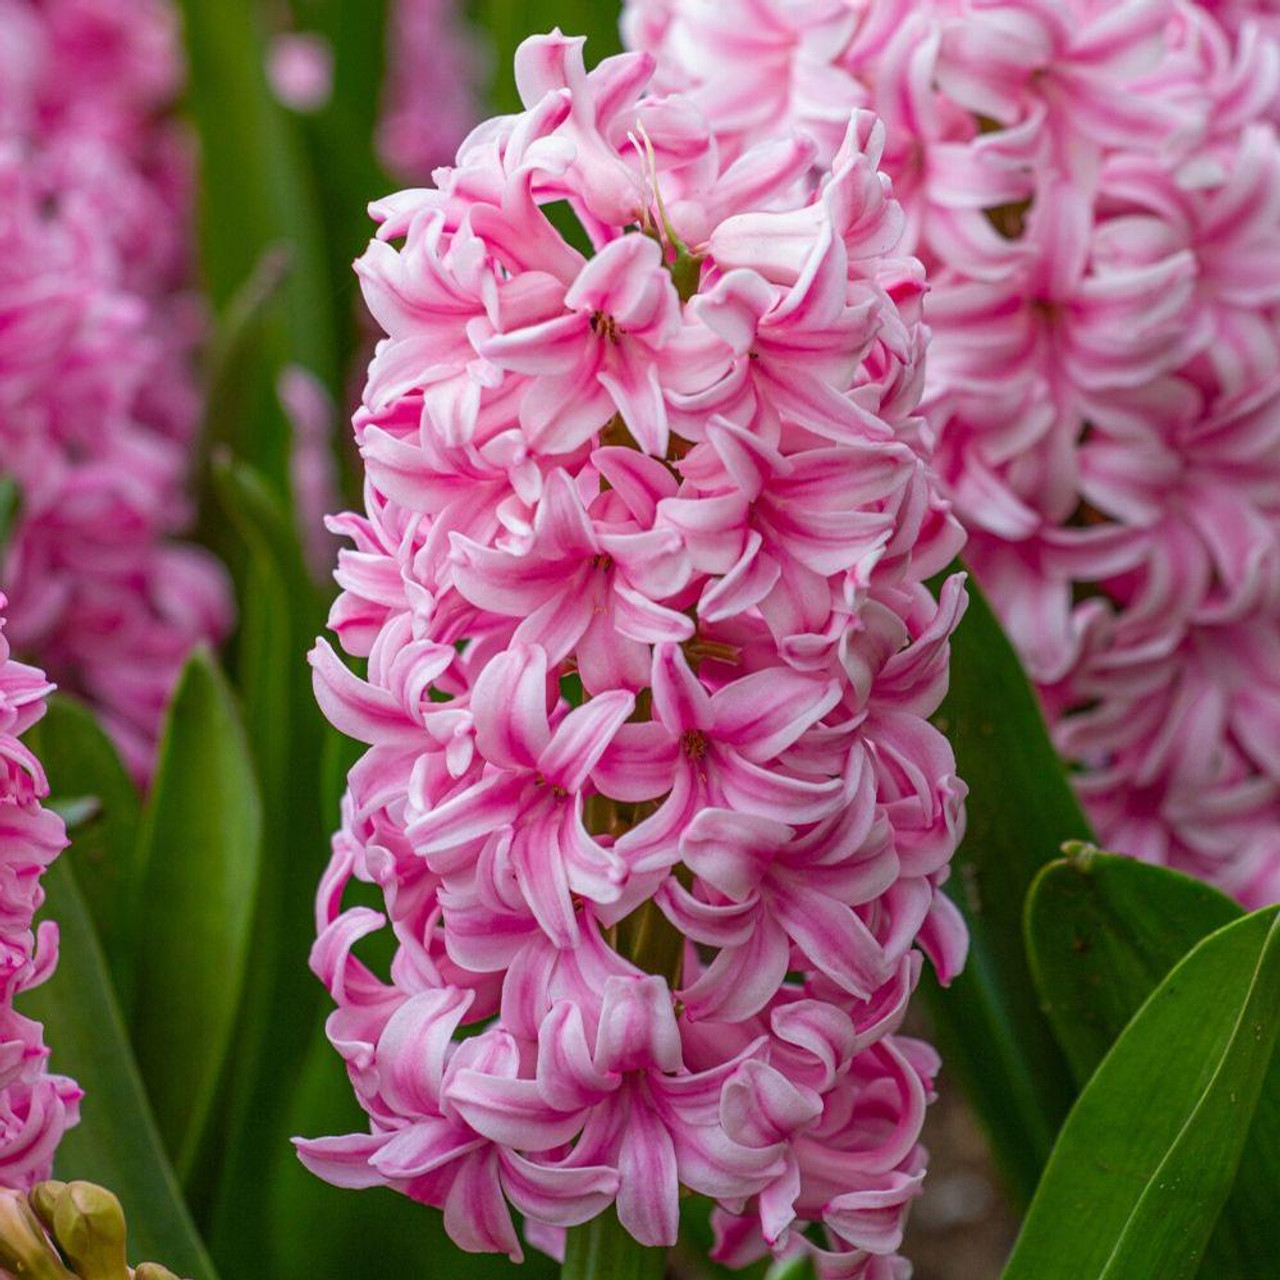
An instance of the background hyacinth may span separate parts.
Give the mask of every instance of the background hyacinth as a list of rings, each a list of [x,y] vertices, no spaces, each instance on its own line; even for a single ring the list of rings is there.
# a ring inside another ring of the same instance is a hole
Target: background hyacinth
[[[50,688],[42,672],[12,660],[4,629],[5,596],[0,595],[0,1186],[24,1191],[49,1175],[54,1153],[65,1130],[77,1123],[80,1091],[73,1080],[49,1074],[42,1027],[14,1009],[15,998],[48,978],[57,964],[58,926],[45,920],[36,928],[32,922],[44,899],[40,877],[67,844],[63,820],[40,804],[49,789],[41,765],[19,738],[42,716]]]
[[[201,306],[184,292],[188,271],[188,165],[183,136],[161,117],[180,85],[181,65],[174,14],[159,0],[123,5],[110,0],[3,0],[0,4],[0,482],[8,481],[18,509],[0,561],[0,576],[11,599],[11,640],[20,652],[34,653],[60,684],[90,699],[138,776],[147,774],[159,720],[179,667],[195,642],[220,637],[229,626],[230,602],[221,572],[203,551],[170,541],[191,519],[183,484],[199,415],[193,353],[202,328]]]
[[[1109,846],[1207,878],[1250,905],[1280,899],[1280,501],[1280,353],[1277,349],[1280,153],[1274,126],[1280,65],[1275,6],[1150,0],[831,2],[631,0],[625,25],[631,44],[658,54],[660,83],[692,94],[730,152],[790,125],[805,131],[830,156],[849,105],[873,108],[887,123],[885,169],[908,216],[908,244],[930,268],[926,319],[933,331],[924,408],[940,439],[936,466],[971,535],[967,555],[1039,686],[1061,750],[1078,768],[1078,789]]]
[[[449,163],[458,145],[481,115],[478,93],[485,61],[478,39],[464,24],[457,0],[391,0],[383,113],[376,142],[386,170],[403,179],[426,182],[436,166]]]
[[[674,1243],[679,1185],[716,1199],[720,1258],[738,1265],[769,1251],[813,1250],[825,1275],[898,1275],[902,1218],[925,1170],[918,1135],[938,1060],[927,1046],[895,1034],[926,952],[945,982],[964,959],[964,927],[940,890],[963,823],[963,792],[946,739],[927,722],[947,686],[948,639],[965,606],[959,578],[933,599],[923,581],[949,564],[962,540],[924,465],[931,441],[917,412],[923,344],[920,264],[895,254],[903,220],[878,171],[885,135],[868,113],[846,113],[843,140],[821,167],[810,141],[782,136],[726,160],[689,100],[645,96],[650,58],[624,54],[585,74],[581,41],[553,34],[523,44],[516,65],[525,111],[481,125],[433,190],[404,192],[375,205],[380,234],[358,265],[368,304],[384,330],[355,426],[366,470],[365,510],[331,522],[354,546],[341,553],[332,626],[344,650],[368,664],[362,680],[322,641],[313,655],[317,695],[332,723],[370,748],[351,772],[342,825],[319,897],[313,966],[338,1004],[327,1025],[370,1122],[370,1132],[301,1142],[304,1163],[343,1187],[387,1185],[444,1210],[445,1227],[464,1249],[522,1254],[505,1202],[523,1213],[532,1242],[557,1250],[557,1232],[608,1210],[643,1244]],[[389,923],[397,945],[388,975],[377,975],[354,950]],[[353,879],[377,886],[386,914],[347,900]],[[825,1228],[825,1250],[800,1234],[811,1221]]]

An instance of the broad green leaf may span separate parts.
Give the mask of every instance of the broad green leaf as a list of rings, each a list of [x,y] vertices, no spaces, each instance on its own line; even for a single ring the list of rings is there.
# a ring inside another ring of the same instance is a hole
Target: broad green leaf
[[[990,1137],[995,1157],[1013,1196],[1024,1203],[1029,1200],[1075,1092],[1072,1076],[1039,1005],[1023,943],[1023,905],[1033,879],[1066,841],[1089,839],[1089,826],[1051,744],[1037,700],[1018,659],[976,584],[969,580],[970,607],[953,640],[950,692],[935,720],[955,748],[959,773],[969,786],[967,833],[956,857],[949,890],[968,922],[971,940],[967,968],[946,992],[927,979],[936,1034],[947,1068],[959,1078]]]
[[[202,462],[225,446],[235,450],[255,425],[249,419],[252,401],[245,391],[254,384],[256,367],[262,358],[264,344],[271,342],[270,327],[273,309],[279,304],[281,290],[295,269],[291,244],[284,242],[265,248],[249,274],[225,306],[205,359],[207,388],[203,429],[199,440]]]
[[[48,982],[22,999],[22,1013],[44,1022],[46,1039],[52,1050],[51,1069],[73,1076],[84,1090],[81,1124],[66,1134],[57,1154],[55,1174],[62,1179],[85,1179],[108,1187],[119,1197],[128,1215],[132,1255],[162,1260],[180,1275],[200,1280],[216,1280],[216,1272],[194,1228],[154,1122],[86,905],[76,882],[78,852],[74,845],[48,870],[44,882],[48,894],[45,914],[60,925],[59,967]],[[41,748],[54,739],[46,733]]]
[[[616,1213],[611,1209],[587,1223],[570,1229],[566,1240],[565,1257],[561,1272],[562,1280],[661,1280],[666,1273],[667,1249],[642,1247],[625,1229],[618,1220]]]
[[[63,801],[78,799],[90,805],[72,833],[77,876],[107,960],[120,1003],[127,1011],[133,976],[135,910],[140,890],[138,852],[141,803],[138,790],[114,748],[89,709],[64,694],[51,699],[46,716],[34,729],[36,748],[48,775],[54,796]]]
[[[1025,930],[1032,971],[1044,1009],[1079,1085],[1083,1086],[1144,1001],[1172,969],[1200,940],[1244,914],[1235,903],[1208,885],[1186,876],[1083,846],[1066,859],[1052,863],[1038,875],[1027,901]]]
[[[324,816],[317,801],[323,786],[322,760],[333,733],[325,723],[312,696],[306,653],[324,622],[324,601],[308,573],[289,516],[260,474],[245,464],[226,457],[215,459],[214,474],[217,495],[247,551],[248,565],[236,666],[247,712],[247,727],[265,798],[265,840],[273,855],[263,865],[250,961],[255,981],[246,996],[236,1035],[237,1052],[222,1119],[222,1166],[201,1192],[215,1255],[226,1271],[237,1275],[258,1269],[277,1229],[268,1215],[269,1181],[282,1156],[291,1156],[287,1115],[300,1065],[322,1017],[323,989],[306,968],[306,957],[314,939],[313,900],[338,814]]]
[[[275,399],[275,377],[285,364],[297,361],[336,390],[339,378],[329,280],[316,196],[294,123],[275,100],[266,80],[266,49],[256,0],[180,0],[189,70],[188,106],[198,134],[200,150],[200,259],[209,294],[220,312],[225,312],[268,250],[286,244],[294,268],[282,290],[282,306],[272,308],[260,345],[260,360],[244,390],[249,409],[235,442],[238,450],[257,464],[279,492],[288,493],[290,431]]]
[[[1078,1081],[1083,1085],[1151,992],[1202,938],[1245,914],[1237,904],[1204,883],[1168,870],[1101,853],[1085,847],[1046,868],[1036,881],[1027,905],[1027,937],[1033,972],[1048,1016]],[[1265,1136],[1280,1134],[1280,1059],[1272,1064],[1234,1187],[1209,1246],[1203,1274],[1216,1280],[1245,1279],[1264,1274],[1274,1255],[1275,1239],[1270,1226],[1274,1188],[1280,1187],[1280,1147]]]
[[[1004,1276],[1006,1280],[1129,1280],[1138,1275],[1180,1280],[1197,1275],[1207,1243],[1232,1186],[1272,1059],[1280,1020],[1280,908],[1271,907],[1228,925],[1203,940],[1156,989],[1117,1041],[1085,1089],[1064,1126]],[[1280,1135],[1269,1132],[1262,1139],[1273,1146]]]
[[[207,651],[197,651],[188,661],[174,695],[159,750],[157,773],[143,819],[142,843],[143,887],[136,920],[137,982],[132,1024],[137,1056],[160,1129],[181,1179],[192,1177],[227,1056],[243,989],[261,852],[262,812],[249,750],[230,689]]]

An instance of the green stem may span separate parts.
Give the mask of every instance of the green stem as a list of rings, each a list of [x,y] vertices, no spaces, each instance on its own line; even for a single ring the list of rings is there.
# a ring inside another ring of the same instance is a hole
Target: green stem
[[[661,1280],[665,1273],[667,1253],[665,1249],[642,1246],[634,1240],[620,1223],[613,1208],[593,1220],[568,1232],[565,1259],[561,1273],[561,1280]]]

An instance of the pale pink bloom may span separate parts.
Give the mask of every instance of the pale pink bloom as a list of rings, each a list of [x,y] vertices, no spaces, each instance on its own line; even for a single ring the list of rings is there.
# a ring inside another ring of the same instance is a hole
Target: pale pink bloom
[[[719,147],[734,156],[791,128],[807,139],[820,162],[838,152],[832,122],[851,109],[872,108],[886,125],[881,163],[904,210],[906,239],[931,272],[926,314],[933,332],[924,398],[943,484],[972,536],[968,556],[1035,679],[1103,840],[1113,848],[1204,875],[1252,904],[1269,900],[1279,879],[1277,771],[1254,726],[1280,717],[1275,681],[1254,678],[1246,698],[1227,653],[1232,642],[1251,655],[1277,629],[1280,514],[1275,495],[1280,451],[1277,257],[1280,253],[1280,22],[1275,4],[1212,0],[882,0],[870,5],[762,0],[629,0],[623,28],[631,44],[656,56],[658,82],[702,104]],[[708,323],[749,335],[752,302],[728,277],[700,304]],[[1197,707],[1197,751],[1184,757],[1169,749]],[[762,250],[794,272],[787,239],[761,237]],[[737,416],[744,395],[714,407]]]
[[[268,51],[267,73],[273,90],[280,102],[296,112],[307,114],[323,110],[332,96],[334,68],[332,47],[326,39],[318,34],[305,32],[286,32],[274,37]]]
[[[334,450],[337,410],[332,397],[318,377],[304,366],[293,364],[282,369],[277,380],[277,395],[288,419],[292,431],[290,476],[299,532],[308,565],[319,579],[325,577],[334,549],[333,541],[324,528],[324,515],[336,506],[339,490],[338,468]]]
[[[48,1053],[41,1025],[21,1015],[14,1007],[15,998],[49,978],[57,963],[57,925],[47,920],[35,925],[34,918],[45,900],[40,877],[68,843],[63,822],[55,813],[41,806],[49,787],[39,761],[19,739],[44,713],[45,699],[52,689],[41,672],[12,660],[0,617],[0,1185],[24,1191],[50,1175],[54,1153],[64,1131],[78,1122],[81,1091],[72,1080],[47,1072]],[[7,603],[0,593],[0,614]]]
[[[11,638],[20,651],[32,651],[64,686],[92,701],[140,780],[149,774],[156,733],[174,680],[193,644],[226,634],[231,603],[224,572],[200,550],[172,541],[192,520],[184,479],[200,412],[194,355],[204,327],[200,307],[186,294],[189,181],[182,137],[158,115],[169,106],[182,76],[173,13],[166,3],[120,6],[109,0],[51,0],[39,6],[0,4],[0,49],[18,41],[27,49],[24,78],[4,88],[0,117],[0,474],[15,482],[21,507],[1,560],[11,603]]]
[[[934,599],[924,581],[947,567],[963,538],[928,469],[932,437],[920,416],[923,270],[894,251],[904,220],[880,171],[885,133],[870,114],[846,112],[825,174],[807,142],[767,140],[722,160],[693,102],[649,94],[650,60],[627,54],[586,71],[581,41],[556,33],[525,42],[515,66],[524,110],[477,127],[431,189],[403,192],[374,205],[379,234],[356,269],[383,331],[354,430],[365,466],[365,510],[329,522],[352,545],[339,554],[332,626],[344,651],[367,661],[360,678],[322,641],[312,656],[318,702],[337,727],[369,748],[352,771],[331,863],[319,893],[313,966],[337,1003],[327,1027],[370,1120],[370,1133],[300,1142],[307,1166],[342,1186],[389,1185],[438,1208],[458,1244],[520,1256],[507,1202],[525,1215],[528,1243],[558,1251],[566,1228],[615,1205],[625,1228],[647,1245],[675,1242],[681,1187],[710,1196],[733,1221],[724,1257],[804,1250],[810,1223],[825,1233],[819,1263],[832,1274],[887,1275],[925,1162],[917,1141],[934,1064],[926,1051],[891,1041],[926,956],[946,982],[964,961],[965,928],[941,888],[962,829],[964,789],[945,738],[927,723],[946,691],[949,638],[965,607],[958,577]],[[358,940],[390,924],[398,946],[388,974],[378,977],[352,955]],[[344,901],[352,879],[377,885],[386,914]],[[581,223],[575,248],[547,213]]]
[[[437,166],[448,162],[455,148],[477,121],[487,62],[477,35],[467,27],[457,0],[391,0],[388,6],[387,77],[383,92],[383,112],[377,139],[381,157],[388,170],[406,179],[426,181]]]

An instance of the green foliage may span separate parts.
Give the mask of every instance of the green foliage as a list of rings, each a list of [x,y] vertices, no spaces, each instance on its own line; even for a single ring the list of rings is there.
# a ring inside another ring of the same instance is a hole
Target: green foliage
[[[1243,915],[1239,907],[1212,887],[1177,873],[1081,846],[1069,858],[1051,863],[1037,877],[1027,901],[1025,932],[1032,971],[1045,1011],[1078,1083],[1083,1086],[1144,1001],[1180,960],[1204,937]]]
[[[1014,1197],[1029,1200],[1075,1092],[1071,1074],[1040,1006],[1023,943],[1022,920],[1025,897],[1037,873],[1065,841],[1089,838],[1089,827],[1051,744],[1037,700],[1016,655],[973,579],[969,580],[970,607],[953,640],[950,692],[935,721],[955,747],[959,773],[969,786],[967,833],[954,862],[949,890],[968,922],[971,942],[967,968],[945,992],[924,981],[948,1079],[958,1076],[990,1136],[994,1154]]]
[[[20,495],[16,481],[10,476],[0,476],[0,556],[3,555],[9,538],[18,518],[20,502]]]
[[[47,1043],[53,1047],[52,1069],[72,1075],[85,1091],[81,1123],[66,1134],[57,1154],[57,1171],[63,1176],[93,1180],[111,1188],[129,1211],[131,1244],[140,1255],[162,1258],[193,1280],[216,1280],[216,1272],[193,1225],[162,1144],[132,1054],[101,949],[73,871],[77,856],[74,850],[65,854],[46,874],[47,915],[59,922],[60,962],[51,980],[23,998],[23,1013],[44,1022]],[[56,750],[54,726],[41,725],[40,748]]]
[[[200,258],[204,279],[215,307],[224,314],[268,253],[285,246],[293,268],[281,291],[281,305],[270,307],[258,345],[259,358],[238,394],[242,412],[235,439],[236,450],[256,464],[280,493],[288,493],[289,427],[275,397],[275,378],[286,363],[299,362],[336,390],[339,374],[324,239],[313,186],[295,125],[275,100],[265,78],[266,53],[256,0],[180,0],[189,68],[188,107],[198,134],[200,149]]]
[[[1140,1275],[1172,1280],[1197,1275],[1213,1227],[1232,1187],[1272,1058],[1280,1019],[1280,908],[1272,907],[1230,924],[1206,938],[1169,974],[1134,1017],[1086,1087],[1062,1131],[1006,1272],[1004,1280],[1121,1280]],[[1261,1138],[1273,1148],[1279,1135],[1272,1131]],[[1275,1207],[1261,1204],[1263,1223]],[[1273,1184],[1257,1194],[1275,1194]]]
[[[1085,1083],[1142,1004],[1185,954],[1210,933],[1245,915],[1240,907],[1209,886],[1178,873],[1083,848],[1046,868],[1036,881],[1027,905],[1027,939],[1033,970],[1046,1012],[1079,1082]],[[1274,1255],[1275,1235],[1271,1222],[1270,1189],[1280,1186],[1280,1148],[1266,1136],[1280,1133],[1280,1059],[1273,1058],[1233,1189],[1208,1248],[1203,1274],[1216,1280],[1245,1279],[1265,1273]]]
[[[140,843],[141,895],[136,914],[136,998],[132,1014],[133,1042],[159,1126],[180,1177],[186,1182],[193,1173],[229,1049],[244,981],[261,852],[262,818],[256,778],[233,695],[209,654],[197,651],[188,662],[174,695],[160,748],[153,790],[144,813]]]
[[[306,968],[305,959],[314,936],[312,904],[319,876],[327,858],[329,828],[336,824],[336,811],[324,816],[316,802],[327,743],[333,736],[314,702],[305,654],[324,622],[324,598],[307,573],[296,534],[287,513],[262,476],[250,466],[225,456],[214,460],[214,482],[219,501],[242,541],[247,559],[236,670],[247,710],[247,728],[265,802],[264,838],[273,855],[262,866],[251,955],[255,980],[246,996],[237,1031],[237,1059],[228,1091],[223,1144],[224,1165],[217,1190],[206,1195],[202,1207],[217,1257],[229,1272],[249,1267],[271,1247],[267,1181],[281,1158],[291,1158],[285,1121],[307,1048],[321,1017],[322,988]]]
[[[51,699],[45,718],[34,731],[39,755],[49,777],[56,802],[64,806],[73,799],[86,803],[85,813],[72,832],[76,875],[101,943],[121,1005],[127,1012],[133,979],[137,903],[140,895],[139,833],[141,805],[137,789],[113,746],[88,708],[63,694]]]
[[[620,1223],[615,1212],[611,1209],[584,1225],[570,1229],[567,1239],[564,1263],[561,1272],[562,1280],[662,1280],[666,1270],[667,1249],[647,1248],[638,1244]]]

